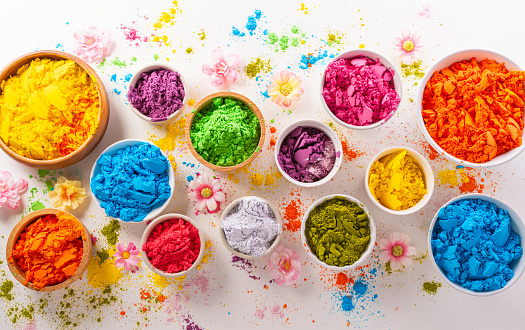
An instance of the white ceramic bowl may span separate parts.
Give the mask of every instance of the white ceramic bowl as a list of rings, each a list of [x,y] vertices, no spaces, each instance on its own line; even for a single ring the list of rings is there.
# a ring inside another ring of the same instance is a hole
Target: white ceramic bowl
[[[467,289],[449,280],[437,264],[434,257],[431,243],[432,235],[438,216],[440,210],[445,207],[454,202],[465,199],[479,199],[493,203],[498,207],[507,211],[511,219],[511,228],[521,237],[520,244],[525,252],[525,226],[518,214],[506,203],[494,197],[487,195],[474,193],[456,197],[450,200],[439,209],[434,216],[431,222],[428,234],[427,247],[430,258],[434,267],[440,275],[442,279],[455,289],[464,293],[475,296],[490,296],[502,292],[507,289],[519,280],[525,269],[525,255],[521,257],[518,261],[511,265],[514,275],[508,283],[501,289],[487,292],[478,292]]]
[[[181,107],[176,111],[163,120],[155,120],[141,113],[139,110],[132,106],[131,102],[127,99],[130,108],[138,117],[147,122],[157,124],[162,124],[168,122],[182,114],[185,103],[186,105],[187,93],[188,91],[183,77],[179,70],[178,70],[171,65],[167,63],[159,62],[155,62],[155,63],[144,66],[135,72],[130,80],[129,85],[135,87],[138,81],[141,77],[141,74],[161,69],[165,69],[173,71],[179,73],[180,77],[185,93],[182,103]]]
[[[205,248],[205,236],[203,232],[199,227],[195,221],[188,217],[184,215],[175,213],[171,213],[159,217],[150,223],[145,230],[142,237],[141,242],[141,246],[142,258],[146,264],[152,271],[161,276],[169,278],[174,278],[187,275],[189,273],[198,266],[203,256]],[[181,219],[186,221],[190,223],[198,230],[200,241],[200,250],[199,254],[197,258],[190,268],[184,271],[176,273],[171,273],[165,272],[157,268],[152,265],[150,260],[147,255],[146,252],[142,251],[142,246],[146,243],[149,236],[157,224],[158,224],[171,219]]]
[[[446,56],[434,64],[426,73],[423,78],[419,83],[419,89],[416,100],[416,113],[418,124],[425,138],[436,151],[447,159],[457,164],[474,168],[483,168],[501,165],[511,160],[519,155],[525,148],[525,143],[519,147],[500,155],[485,163],[473,163],[454,157],[441,148],[428,133],[422,115],[422,103],[424,90],[427,83],[435,72],[450,66],[453,63],[465,60],[469,60],[474,56],[478,62],[486,58],[495,60],[497,63],[505,62],[505,67],[509,70],[522,70],[517,64],[506,57],[500,54],[491,51],[478,49],[471,49],[456,52]],[[525,140],[525,129],[521,137]]]
[[[410,148],[399,146],[394,146],[396,147],[387,148],[376,155],[369,164],[367,168],[364,183],[367,194],[374,204],[382,210],[391,214],[398,215],[406,215],[414,213],[418,211],[426,205],[431,198],[434,190],[434,175],[431,167],[428,161],[418,152]],[[406,150],[409,155],[413,157],[418,164],[423,176],[423,178],[427,192],[417,204],[405,210],[394,210],[384,206],[374,198],[369,188],[369,180],[370,170],[373,164],[381,158],[400,150]]]
[[[301,225],[301,235],[302,243],[308,255],[312,258],[319,264],[324,267],[333,270],[341,271],[352,270],[360,266],[364,265],[368,257],[371,253],[375,245],[376,239],[376,228],[375,223],[367,207],[357,199],[347,195],[339,194],[333,194],[321,198],[317,200],[307,209]],[[356,262],[350,265],[341,267],[329,265],[318,259],[318,257],[312,252],[305,234],[306,226],[305,228],[306,222],[311,211],[320,204],[336,197],[341,197],[357,204],[365,211],[369,218],[370,240],[367,248]]]
[[[343,156],[343,151],[341,142],[334,130],[327,125],[319,121],[315,120],[306,119],[297,121],[289,125],[279,134],[274,151],[274,156],[277,167],[281,173],[287,180],[296,185],[303,187],[316,187],[324,184],[332,179],[340,168]],[[278,160],[278,156],[282,143],[291,132],[299,126],[316,128],[325,133],[333,142],[336,154],[335,162],[333,167],[326,177],[318,181],[310,183],[301,182],[288,175],[281,167]]]
[[[222,221],[239,202],[243,199],[247,197],[254,197],[259,199],[267,203],[274,214],[277,222],[282,229],[283,224],[280,215],[279,210],[267,200],[263,198],[255,196],[245,196],[237,199],[230,203],[225,209],[222,214],[219,225],[219,231],[221,240],[223,244],[228,250],[228,251],[237,256],[244,259],[249,259],[251,260],[256,259],[260,259],[270,255],[273,251],[279,244],[282,237],[282,233],[277,235],[274,241],[269,248],[264,254],[259,257],[256,257],[251,255],[245,254],[233,249],[229,244],[225,236],[224,231],[222,228]]]
[[[100,166],[98,165],[98,161],[103,154],[111,155],[116,154],[119,150],[123,149],[128,146],[135,145],[148,144],[157,148],[159,148],[150,143],[146,141],[135,139],[126,139],[115,143],[106,148],[96,160],[93,166],[90,176],[90,186],[91,188],[91,182],[95,175],[100,172]],[[169,198],[161,205],[151,210],[149,214],[140,222],[147,221],[151,220],[160,214],[166,207],[172,199],[175,187],[175,176],[174,171],[167,157],[166,158],[169,164],[168,171],[169,184],[171,188],[171,192]],[[98,204],[100,207],[101,202],[99,198],[97,198],[93,192],[90,187],[90,190],[93,198]],[[122,222],[127,223],[119,218],[114,218]],[[165,156],[163,152],[161,149],[161,153]]]
[[[398,110],[402,100],[402,83],[398,72],[390,61],[383,56],[375,52],[367,50],[358,49],[342,53],[335,57],[324,69],[320,85],[320,96],[322,105],[332,120],[336,122],[340,125],[353,130],[364,130],[376,128],[384,124],[395,115]],[[331,63],[340,59],[349,59],[357,56],[366,56],[373,60],[379,59],[380,62],[386,67],[394,70],[395,73],[393,79],[394,89],[400,98],[400,101],[397,108],[386,118],[366,126],[358,126],[349,124],[344,122],[335,116],[335,115],[329,108],[322,94],[325,83],[326,75],[326,70]]]

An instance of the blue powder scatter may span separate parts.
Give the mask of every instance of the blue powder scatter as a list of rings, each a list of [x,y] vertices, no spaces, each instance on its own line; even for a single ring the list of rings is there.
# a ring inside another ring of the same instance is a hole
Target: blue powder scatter
[[[118,95],[122,94],[121,93],[121,91],[119,91],[119,90],[115,88],[114,90],[113,88],[113,92]]]
[[[317,62],[329,56],[328,55],[328,54],[326,50],[323,52],[319,52],[317,56],[313,55],[302,55],[299,65],[300,69],[307,69],[313,65]]]
[[[254,32],[253,31],[255,30],[257,26],[257,22],[255,16],[249,16],[248,19],[248,21],[246,25],[246,29],[249,31],[250,35],[253,35]]]
[[[113,74],[110,79],[110,81],[117,83],[116,82],[117,75],[115,74]]]
[[[353,290],[352,290],[355,295],[359,297],[360,296],[364,295],[366,292],[368,287],[367,283],[365,283],[362,281],[356,281],[353,286]]]
[[[245,33],[240,31],[239,29],[233,26],[232,29],[232,33],[235,37],[236,36],[240,37],[245,36]]]
[[[465,167],[461,165],[457,165],[458,166],[455,168],[460,169],[466,168]]]
[[[256,19],[260,19],[262,15],[262,14],[261,10],[257,9],[255,11],[255,17]]]
[[[69,22],[66,22],[66,25],[69,25]]]
[[[435,260],[449,280],[473,291],[482,292],[497,290],[503,288],[514,275],[510,265],[522,257],[523,251],[520,245],[520,236],[511,229],[511,219],[507,211],[499,208],[495,204],[479,199],[464,199],[453,203],[439,210],[437,222],[432,233],[432,250]]]
[[[132,77],[132,75],[133,74],[130,73],[126,74],[126,75],[124,79],[125,82],[129,82]]]
[[[63,49],[63,45],[59,43],[56,45],[57,50],[58,49]]]
[[[269,98],[270,96],[268,94],[267,90],[263,92],[260,93],[266,98]]]
[[[343,311],[352,311],[355,307],[350,296],[342,296],[341,300],[342,300],[341,306]]]
[[[186,179],[187,179],[188,182],[190,182],[194,180],[194,177],[192,175],[188,175]]]
[[[105,210],[107,215],[128,222],[141,222],[151,210],[162,205],[170,196],[171,188],[169,183],[168,170],[170,166],[169,162],[157,146],[139,143],[113,152],[102,154],[97,162],[99,168],[91,181],[91,190],[100,201],[100,205]]]

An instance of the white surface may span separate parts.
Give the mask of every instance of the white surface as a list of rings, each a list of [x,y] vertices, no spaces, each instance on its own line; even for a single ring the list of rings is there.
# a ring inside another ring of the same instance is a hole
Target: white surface
[[[128,68],[110,66],[98,71],[110,94],[111,115],[108,130],[97,148],[81,162],[62,171],[70,179],[81,179],[84,187],[89,187],[89,172],[99,154],[110,144],[126,138],[145,138],[156,129],[133,115],[126,103],[124,84],[120,78],[153,61],[153,54],[160,54],[159,61],[169,57],[186,78],[188,97],[197,100],[220,89],[211,87],[208,76],[201,73],[202,63],[210,61],[212,50],[219,46],[228,54],[239,53],[246,64],[255,57],[269,54],[275,73],[288,67],[303,78],[305,93],[301,99],[292,105],[290,114],[261,96],[270,76],[256,82],[241,74],[240,83],[229,85],[229,89],[247,96],[259,106],[268,123],[272,118],[278,134],[291,121],[307,118],[329,121],[318,94],[323,65],[316,64],[306,71],[296,67],[301,55],[316,52],[321,45],[331,53],[338,53],[337,48],[324,46],[320,39],[325,39],[330,30],[345,33],[341,51],[355,48],[363,44],[390,59],[399,71],[401,60],[395,56],[393,41],[404,29],[419,30],[426,44],[420,57],[426,70],[444,56],[457,50],[473,48],[491,49],[505,55],[524,68],[523,15],[525,4],[507,0],[490,3],[475,1],[303,1],[309,9],[307,15],[300,11],[301,1],[180,1],[182,13],[176,17],[175,24],[159,31],[170,36],[171,47],[141,42],[138,48],[126,41],[120,26],[134,26],[145,34],[154,32],[152,25],[161,13],[169,9],[171,1],[95,1],[74,3],[64,0],[51,2],[36,1],[4,1],[0,2],[2,40],[0,63],[2,67],[21,54],[38,49],[55,49],[59,42],[65,51],[72,52],[73,33],[82,22],[91,22],[110,30],[116,45],[109,59],[129,60],[134,55],[139,60]],[[141,304],[140,289],[150,283],[145,267],[118,286],[117,294],[123,301],[94,311],[81,302],[70,311],[73,317],[77,312],[88,313],[78,328],[138,328],[148,324],[148,329],[183,328],[185,315],[190,314],[199,327],[212,329],[269,328],[301,329],[328,328],[411,329],[522,329],[524,325],[525,283],[523,277],[507,291],[481,299],[458,292],[443,282],[435,296],[422,292],[422,283],[429,281],[442,281],[427,256],[402,272],[389,275],[380,269],[370,282],[378,298],[358,301],[353,312],[342,312],[337,288],[331,285],[335,272],[327,272],[306,255],[298,232],[284,232],[282,243],[300,254],[303,265],[298,285],[280,286],[269,283],[271,277],[264,261],[257,262],[249,272],[232,265],[230,253],[221,245],[217,228],[220,214],[194,217],[213,244],[213,258],[198,271],[209,279],[208,291],[204,292],[189,285],[179,290],[175,284],[161,291],[168,296],[177,293],[184,297],[181,311],[170,310],[162,305],[142,314],[134,304]],[[403,101],[396,115],[384,125],[375,130],[353,131],[338,127],[353,149],[367,152],[351,161],[345,161],[333,181],[322,186],[301,191],[302,212],[315,200],[332,193],[344,193],[358,198],[369,206],[377,226],[378,238],[385,237],[392,231],[403,231],[410,235],[419,253],[426,253],[427,234],[432,217],[442,204],[461,193],[459,189],[438,183],[431,201],[419,213],[403,217],[394,217],[371,205],[362,184],[366,167],[373,156],[386,147],[400,145],[411,147],[429,157],[421,145],[425,139],[417,124],[413,100],[422,84],[413,78],[403,78]],[[523,199],[525,171],[525,155],[521,154],[509,163],[494,168],[473,170],[478,182],[485,185],[483,192],[496,196],[511,205],[518,214],[525,214]],[[232,26],[243,27],[254,9],[261,9],[264,17],[257,32],[259,38],[265,28],[278,33],[296,24],[310,37],[304,46],[277,53],[254,35],[239,39],[231,36]],[[227,183],[227,202],[248,194],[263,197],[280,206],[297,197],[297,187],[281,178],[277,187],[250,187],[249,179],[239,174],[240,182],[228,180],[227,175],[214,173]],[[197,163],[186,149],[176,151],[178,166],[174,198],[165,210],[194,216],[194,205],[187,200],[187,176],[198,171],[212,172]],[[95,201],[90,199],[72,213],[100,238],[99,231],[108,220]],[[22,198],[22,206],[19,210],[0,209],[0,230],[5,238],[0,240],[4,246],[10,231],[28,208],[29,191]],[[34,317],[38,329],[58,328],[61,322],[55,315],[64,292],[46,295],[49,300],[46,314]],[[1,153],[0,167],[28,180],[30,187],[38,187],[40,197],[44,184],[36,178],[29,179],[28,174],[38,177],[37,171],[20,165]],[[139,243],[146,224],[123,224],[119,241]],[[262,170],[277,169],[266,140],[264,151],[253,163]],[[34,293],[16,284],[13,290],[17,302],[38,301],[44,294]],[[0,298],[0,328],[14,327],[6,313],[11,304]],[[454,169],[454,164],[440,157],[430,162],[436,175],[442,169]],[[269,307],[285,305],[283,318],[271,315]],[[370,268],[346,273],[356,279],[370,275]],[[75,288],[78,296],[90,293],[81,283],[87,282],[85,278]],[[207,40],[196,39],[200,28],[206,30]],[[0,268],[11,278],[4,258]],[[429,17],[418,15],[425,7],[429,8]],[[259,319],[255,313],[264,309],[266,317]],[[186,55],[185,47],[194,47],[194,54]],[[110,81],[111,74],[118,74],[117,83]],[[123,92],[119,95],[111,92],[115,87]],[[377,249],[369,259],[377,261]],[[183,161],[194,163],[195,167],[183,165]],[[16,328],[28,323],[22,318]],[[121,310],[127,311],[124,318],[118,314]]]

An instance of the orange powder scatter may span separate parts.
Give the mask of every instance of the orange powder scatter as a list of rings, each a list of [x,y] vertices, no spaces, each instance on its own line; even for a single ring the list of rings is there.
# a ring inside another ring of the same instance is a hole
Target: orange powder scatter
[[[346,274],[341,272],[339,274],[338,272],[336,279],[336,283],[340,288],[342,290],[346,289],[347,283],[348,285],[349,280]]]
[[[343,151],[344,159],[347,161],[351,161],[356,158],[363,155],[363,153],[354,149],[352,149],[347,140],[344,136],[340,136]]]
[[[302,203],[297,199],[292,201],[284,208],[284,221],[285,219],[284,228],[293,232],[300,230],[301,226],[301,212],[299,207]]]
[[[287,308],[287,304],[284,304],[282,308],[285,309]]]
[[[423,146],[428,155],[430,160],[434,160],[438,158],[439,157],[439,153],[427,142],[425,142]]]
[[[127,313],[125,311],[121,311],[120,314],[121,315],[123,316]]]
[[[423,108],[423,116],[428,133],[446,152],[460,159],[475,163],[484,163],[508,151],[518,147],[522,144],[522,136],[524,125],[523,118],[525,101],[523,84],[525,80],[525,71],[508,71],[503,64],[486,59],[478,63],[474,57],[471,61],[454,62],[451,66],[435,72],[425,87],[422,104]]]
[[[273,133],[271,134],[276,133],[276,128],[274,127],[270,127],[270,132]]]
[[[270,140],[270,144],[273,148],[276,144],[276,140],[273,138],[271,138]]]
[[[158,296],[159,303],[160,302],[164,302],[166,298],[166,296],[165,296],[161,294],[161,295]]]
[[[149,298],[150,298],[151,294],[143,289],[143,290],[140,291],[141,296],[139,297],[144,300],[145,300]]]
[[[83,251],[83,244],[82,240],[88,239],[84,234],[84,230],[82,224],[70,215],[63,213],[59,213],[56,215],[48,215],[41,217],[24,229],[16,243],[12,252],[8,259],[12,263],[16,262],[26,275],[24,285],[30,282],[37,288],[41,289],[46,286],[50,286],[58,284],[66,280],[75,273],[82,259]]]
[[[463,193],[470,193],[475,192],[482,193],[483,185],[479,185],[474,177],[465,173],[462,178],[462,182],[459,186],[460,191]]]

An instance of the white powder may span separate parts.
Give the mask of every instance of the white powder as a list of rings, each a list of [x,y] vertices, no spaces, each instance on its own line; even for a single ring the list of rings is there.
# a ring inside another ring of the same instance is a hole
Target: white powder
[[[236,206],[232,208],[222,221],[221,225],[227,241],[231,248],[239,252],[256,257],[259,257],[267,251],[278,235],[282,230],[277,221],[275,215],[267,203],[262,199],[258,197],[243,197]]]

